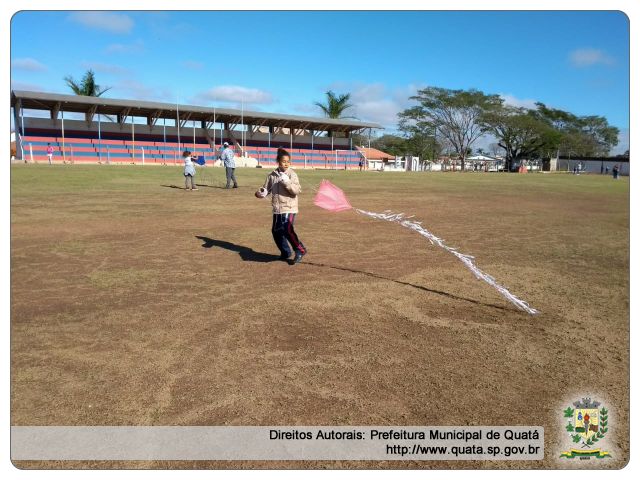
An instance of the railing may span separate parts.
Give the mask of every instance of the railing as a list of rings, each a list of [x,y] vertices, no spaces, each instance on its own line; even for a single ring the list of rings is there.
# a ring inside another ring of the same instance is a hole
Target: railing
[[[192,151],[191,145],[181,143],[158,141],[136,141],[135,146],[131,140],[118,140],[65,137],[64,147],[59,137],[18,136],[18,143],[23,153],[26,146],[25,141],[32,139],[31,146],[34,160],[46,158],[46,149],[48,144],[54,147],[55,155],[54,159],[58,161],[62,159],[78,162],[89,162],[102,163],[106,154],[107,163],[141,163],[144,156],[144,164],[164,163],[171,162],[171,156],[177,165],[183,145]],[[339,168],[356,169],[361,156],[358,152],[345,150],[333,151],[289,148],[293,165],[297,168]],[[276,147],[247,147],[244,152],[246,156],[255,158],[260,166],[276,165]],[[205,143],[199,142],[193,152],[205,156],[206,160],[215,162],[219,153],[219,145],[211,146]]]

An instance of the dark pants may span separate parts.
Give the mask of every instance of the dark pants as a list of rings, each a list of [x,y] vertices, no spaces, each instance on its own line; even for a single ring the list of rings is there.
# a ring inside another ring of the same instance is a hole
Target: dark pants
[[[229,188],[232,181],[233,181],[234,186],[237,187],[237,181],[235,175],[235,168],[229,167],[225,167],[226,171],[226,187]]]
[[[272,233],[275,242],[282,255],[287,257],[291,255],[291,249],[288,244],[297,252],[304,254],[306,253],[306,249],[298,237],[294,230],[295,213],[290,213],[286,214],[273,214]]]

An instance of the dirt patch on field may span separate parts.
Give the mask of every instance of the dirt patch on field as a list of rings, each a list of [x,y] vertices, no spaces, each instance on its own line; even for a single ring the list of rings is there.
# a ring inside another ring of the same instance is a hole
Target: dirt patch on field
[[[19,462],[20,466],[41,468],[565,468],[577,466],[558,458],[560,450],[569,448],[561,414],[567,403],[589,394],[605,402],[615,417],[606,446],[614,455],[601,466],[619,469],[629,456],[629,232],[628,183],[586,176],[410,175],[397,177],[397,185],[379,174],[328,173],[347,192],[354,206],[373,211],[391,210],[415,215],[426,227],[462,252],[476,255],[477,265],[542,313],[534,317],[519,311],[485,283],[478,281],[457,259],[404,228],[349,212],[330,214],[312,206],[312,188],[323,176],[317,172],[299,172],[305,188],[296,229],[310,252],[298,267],[275,261],[268,204],[251,197],[260,173],[240,172],[241,188],[232,192],[210,187],[191,192],[161,187],[171,184],[173,172],[166,169],[112,169],[102,176],[92,174],[92,189],[67,188],[59,169],[37,171],[45,177],[38,190],[24,187],[21,167],[12,168],[11,325],[11,425],[544,425],[546,458],[538,462],[268,462]],[[63,173],[78,185],[92,167],[75,167]]]

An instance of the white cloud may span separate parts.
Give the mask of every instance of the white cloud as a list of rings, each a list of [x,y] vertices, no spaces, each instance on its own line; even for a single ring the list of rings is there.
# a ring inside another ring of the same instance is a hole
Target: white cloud
[[[310,103],[308,104],[296,104],[292,105],[292,109],[296,112],[297,112],[303,115],[309,116],[313,116],[318,114],[318,107]]]
[[[110,54],[119,54],[140,53],[144,51],[144,46],[142,40],[135,41],[137,42],[127,44],[117,43],[112,44],[108,45],[105,49],[105,53]]]
[[[369,84],[360,85],[351,91],[351,97],[352,103],[368,102],[374,100],[379,100],[385,97],[385,86],[381,83],[375,83]]]
[[[136,80],[126,79],[115,85],[111,91],[113,93],[119,97],[142,100],[175,102],[175,99],[170,90],[166,88],[147,85]]]
[[[70,15],[69,19],[74,22],[90,28],[107,31],[116,34],[129,34],[133,28],[134,24],[133,20],[128,15],[112,12],[86,11],[84,12],[75,12]]]
[[[326,90],[333,90],[336,94],[351,93],[350,103],[354,106],[346,112],[347,116],[353,116],[360,120],[378,123],[390,130],[396,130],[398,122],[398,113],[410,107],[413,102],[408,97],[415,95],[420,86],[412,84],[391,89],[380,83],[373,83],[369,84],[337,82],[330,85]],[[316,114],[322,113],[316,107]],[[324,101],[323,97],[319,101]]]
[[[615,63],[614,59],[603,51],[604,50],[589,48],[584,48],[572,51],[569,56],[571,64],[575,67],[588,67],[594,65],[605,65],[609,66]]]
[[[187,60],[181,63],[181,65],[187,69],[196,70],[202,70],[204,67],[204,63],[202,62],[191,60]]]
[[[273,103],[273,96],[269,92],[262,90],[240,86],[230,85],[219,86],[200,93],[195,97],[195,101],[200,102],[218,102],[237,103],[244,102],[245,105],[250,104],[268,104]]]
[[[114,75],[128,75],[132,72],[127,68],[123,67],[119,65],[103,63],[99,62],[82,62],[83,68],[91,69],[98,73],[102,73]]]
[[[17,58],[11,61],[11,65],[12,69],[28,71],[33,72],[39,72],[46,71],[47,67],[43,64],[36,60],[32,58]]]
[[[41,86],[41,85],[18,81],[11,81],[11,89],[16,90],[32,91],[41,92],[46,92],[51,91],[45,87]]]
[[[153,36],[157,38],[170,39],[178,38],[185,35],[192,36],[202,35],[203,31],[192,23],[182,21],[174,23],[172,15],[168,12],[164,11],[157,11],[155,12],[146,12],[144,18]]]
[[[537,101],[533,99],[522,99],[518,98],[513,95],[509,94],[498,94],[503,99],[505,104],[514,107],[518,107],[530,109],[535,109],[537,108],[535,104]]]
[[[390,128],[396,128],[398,122],[398,118],[397,114],[403,109],[395,102],[388,99],[382,99],[378,100],[374,100],[360,101],[354,104],[354,109],[355,117],[361,120],[374,122]]]

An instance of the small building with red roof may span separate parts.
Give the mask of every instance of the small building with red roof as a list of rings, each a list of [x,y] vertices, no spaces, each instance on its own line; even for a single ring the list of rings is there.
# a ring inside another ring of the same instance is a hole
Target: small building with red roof
[[[389,168],[396,169],[396,156],[382,151],[375,148],[361,147],[358,146],[357,149],[364,158],[366,162],[367,169],[376,170],[384,170]]]

